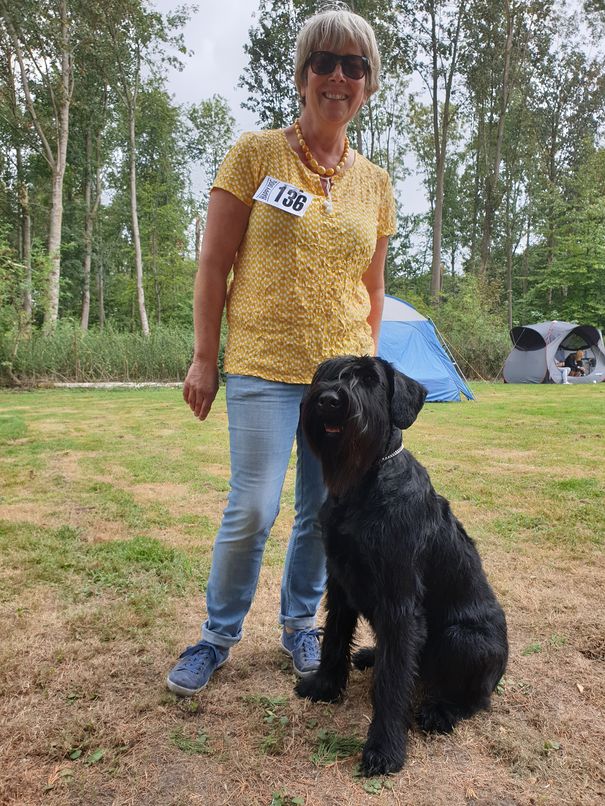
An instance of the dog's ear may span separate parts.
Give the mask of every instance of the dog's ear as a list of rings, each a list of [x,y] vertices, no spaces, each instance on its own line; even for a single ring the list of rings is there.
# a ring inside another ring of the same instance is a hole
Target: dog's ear
[[[404,430],[410,427],[416,419],[424,403],[427,393],[426,388],[416,381],[395,369],[387,362],[383,360],[391,388],[391,415],[394,425]]]

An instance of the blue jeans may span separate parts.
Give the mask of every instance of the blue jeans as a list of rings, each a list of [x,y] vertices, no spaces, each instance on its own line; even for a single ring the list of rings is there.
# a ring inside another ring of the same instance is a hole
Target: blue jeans
[[[215,542],[206,596],[208,617],[202,628],[202,638],[220,647],[230,647],[241,639],[243,622],[255,594],[266,540],[279,511],[280,496],[295,437],[297,444],[295,500],[295,517],[286,557],[282,580],[280,624],[297,629],[314,627],[316,613],[325,585],[325,557],[318,515],[326,494],[319,462],[311,452],[300,426],[300,404],[307,387],[303,385],[272,382],[257,377],[228,375],[226,389],[230,441],[231,475],[228,501]]]

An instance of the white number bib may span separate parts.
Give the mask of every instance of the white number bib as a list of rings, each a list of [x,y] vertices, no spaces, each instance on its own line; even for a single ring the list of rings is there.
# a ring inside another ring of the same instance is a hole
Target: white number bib
[[[263,180],[253,197],[254,200],[260,201],[297,216],[303,216],[313,197],[312,194],[304,192],[295,186],[267,175]]]

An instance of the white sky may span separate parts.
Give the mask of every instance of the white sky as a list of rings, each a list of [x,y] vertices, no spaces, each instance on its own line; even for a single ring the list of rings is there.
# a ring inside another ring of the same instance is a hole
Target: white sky
[[[247,98],[246,91],[236,86],[247,61],[243,48],[248,39],[248,31],[253,22],[252,15],[258,8],[258,0],[197,0],[198,9],[184,29],[185,44],[194,55],[182,58],[185,65],[183,71],[170,70],[168,86],[177,103],[194,103],[218,94],[226,98],[230,105],[232,113],[236,120],[238,132],[257,128],[254,114],[241,108],[240,103]],[[175,0],[153,0],[153,5],[164,14],[177,8],[180,4]]]

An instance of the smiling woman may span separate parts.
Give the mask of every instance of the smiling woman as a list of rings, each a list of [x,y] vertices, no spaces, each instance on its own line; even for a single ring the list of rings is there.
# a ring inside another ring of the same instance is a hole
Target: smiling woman
[[[168,676],[168,687],[179,695],[197,694],[228,657],[230,648],[241,639],[243,622],[254,596],[265,542],[278,512],[280,495],[294,440],[297,445],[296,515],[284,569],[281,593],[282,649],[292,657],[296,673],[304,677],[319,665],[319,641],[314,619],[324,589],[325,559],[317,513],[326,496],[320,468],[300,429],[300,403],[318,363],[340,354],[371,355],[376,351],[384,297],[384,267],[388,238],[394,232],[395,216],[392,188],[387,173],[350,148],[346,128],[378,86],[380,60],[372,27],[361,17],[338,6],[310,17],[297,38],[295,81],[301,100],[301,116],[286,129],[244,134],[228,154],[217,175],[209,200],[207,223],[196,282],[194,308],[195,356],[184,385],[184,398],[198,419],[206,419],[218,388],[217,358],[221,317],[226,301],[229,330],[225,355],[226,387],[231,447],[231,492],[215,544],[206,600],[208,617],[202,628],[202,641],[186,650]],[[233,267],[233,280],[227,293],[227,277]]]

